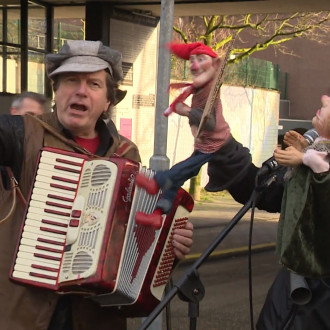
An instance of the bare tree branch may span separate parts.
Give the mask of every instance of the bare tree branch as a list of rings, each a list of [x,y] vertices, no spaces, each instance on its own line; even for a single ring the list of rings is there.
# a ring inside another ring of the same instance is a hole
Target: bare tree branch
[[[232,35],[237,33],[238,37],[236,42],[237,44],[231,53],[236,55],[236,59],[229,62],[238,62],[256,52],[265,50],[270,47],[285,54],[294,55],[284,44],[293,39],[298,38],[304,38],[322,44],[326,44],[330,30],[330,12],[321,12],[303,13],[297,12],[286,14],[270,14],[256,15],[249,14],[238,16],[217,15],[187,18],[179,18],[186,23],[181,24],[181,28],[174,26],[174,30],[182,41],[186,42],[197,41],[201,41],[223,55],[226,51],[228,43],[232,40]]]

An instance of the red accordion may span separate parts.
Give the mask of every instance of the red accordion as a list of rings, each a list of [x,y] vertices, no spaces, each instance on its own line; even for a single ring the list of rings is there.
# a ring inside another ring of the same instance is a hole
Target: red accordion
[[[132,315],[143,315],[149,313],[157,304],[161,298],[175,261],[171,240],[175,228],[184,227],[194,203],[189,194],[180,189],[170,214],[164,216],[162,228],[158,229],[148,226],[135,224],[135,212],[140,211],[149,213],[153,211],[160,195],[148,195],[145,190],[135,186],[135,176],[140,171],[144,171],[146,176],[152,176],[153,172],[128,159],[118,157],[106,158],[91,158],[90,156],[51,148],[43,148],[40,152],[33,187],[29,197],[10,277],[14,281],[35,286],[42,287],[60,292],[74,292],[86,294],[103,306],[127,306],[126,310]]]

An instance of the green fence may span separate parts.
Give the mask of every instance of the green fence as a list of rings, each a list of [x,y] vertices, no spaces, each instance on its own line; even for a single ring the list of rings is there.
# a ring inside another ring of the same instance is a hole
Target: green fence
[[[254,58],[247,58],[236,64],[231,64],[227,65],[224,75],[224,83],[227,84],[239,86],[246,86],[263,88],[267,89],[280,90],[280,86],[279,79],[280,76],[279,65],[275,65],[271,62]]]
[[[287,99],[287,89],[288,73],[280,71],[279,65],[276,65],[269,61],[253,58],[247,58],[236,64],[228,64],[225,69],[224,78],[224,83],[229,85],[242,86],[247,86],[251,87],[278,90],[281,95],[281,99]],[[172,56],[172,62],[171,79],[180,81],[191,80],[187,62]]]

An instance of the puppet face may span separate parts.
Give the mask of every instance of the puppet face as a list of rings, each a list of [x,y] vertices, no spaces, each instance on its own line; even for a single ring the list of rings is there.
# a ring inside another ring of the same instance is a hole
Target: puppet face
[[[321,99],[322,107],[318,110],[317,111],[312,121],[313,125],[321,137],[330,138],[330,97],[326,95],[323,95]]]
[[[193,82],[194,88],[199,88],[204,86],[210,82],[215,78],[217,70],[217,62],[211,56],[204,54],[197,55],[190,55],[190,71],[192,75]]]

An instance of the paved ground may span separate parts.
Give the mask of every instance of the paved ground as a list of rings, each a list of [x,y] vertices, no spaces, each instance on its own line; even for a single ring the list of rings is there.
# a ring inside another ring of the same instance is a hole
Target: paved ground
[[[228,232],[228,224],[236,217],[243,206],[232,199],[230,195],[226,194],[222,195],[211,195],[210,200],[195,203],[194,209],[190,216],[190,220],[194,225],[194,242],[191,255],[187,259],[193,258],[197,257],[199,253],[203,252],[219,234],[224,235],[224,231]],[[277,225],[279,213],[270,213],[256,209],[255,208],[252,232],[252,242],[253,248],[257,249],[265,247],[274,247],[276,237]],[[249,241],[249,236],[251,221],[251,208],[230,231],[230,233],[224,237],[213,255],[222,255],[230,253],[237,253],[241,251],[246,251]]]

